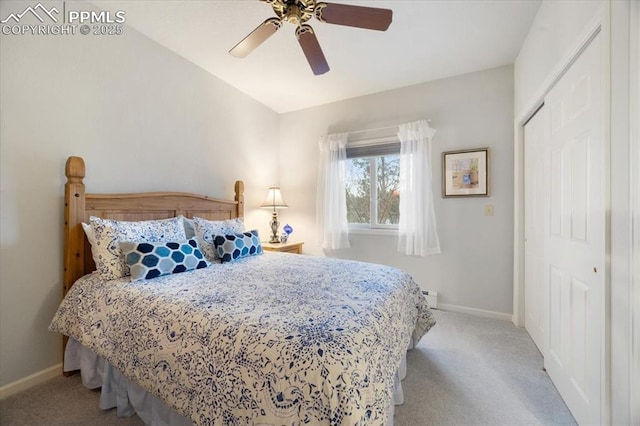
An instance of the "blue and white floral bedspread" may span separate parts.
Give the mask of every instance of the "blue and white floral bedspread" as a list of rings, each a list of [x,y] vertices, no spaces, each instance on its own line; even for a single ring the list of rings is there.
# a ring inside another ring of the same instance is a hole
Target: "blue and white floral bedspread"
[[[70,290],[53,319],[50,330],[68,335],[107,359],[115,368],[181,413],[201,425],[296,425],[303,424],[348,425],[380,425],[385,423],[392,397],[393,378],[411,338],[416,343],[435,323],[418,287],[409,275],[392,267],[344,260],[277,253],[269,253],[231,263],[215,264],[208,268],[144,281],[130,282],[125,278],[104,282],[94,274],[81,278]]]

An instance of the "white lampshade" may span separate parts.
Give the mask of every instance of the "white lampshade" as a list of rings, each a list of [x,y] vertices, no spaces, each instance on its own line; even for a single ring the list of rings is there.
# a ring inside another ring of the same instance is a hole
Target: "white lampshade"
[[[285,208],[289,206],[284,202],[279,187],[273,186],[268,189],[268,194],[265,200],[260,207],[271,208]]]

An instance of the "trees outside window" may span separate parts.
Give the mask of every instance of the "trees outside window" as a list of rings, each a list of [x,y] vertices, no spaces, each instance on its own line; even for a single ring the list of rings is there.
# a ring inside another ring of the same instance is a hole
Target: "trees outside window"
[[[346,180],[345,184],[347,204],[347,215],[350,226],[364,228],[388,228],[397,229],[399,221],[399,155],[383,155],[379,156],[351,158],[347,160],[346,171]]]

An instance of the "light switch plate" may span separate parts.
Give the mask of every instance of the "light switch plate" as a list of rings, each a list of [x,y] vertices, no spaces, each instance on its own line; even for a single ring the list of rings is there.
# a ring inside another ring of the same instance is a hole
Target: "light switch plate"
[[[485,207],[485,216],[493,216],[494,214],[494,205],[492,204],[486,204]]]

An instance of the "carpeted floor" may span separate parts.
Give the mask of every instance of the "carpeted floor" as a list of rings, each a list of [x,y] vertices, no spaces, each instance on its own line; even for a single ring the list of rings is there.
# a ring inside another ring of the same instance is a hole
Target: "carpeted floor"
[[[396,408],[394,420],[396,426],[431,425],[576,425],[575,421],[543,368],[543,358],[528,334],[523,330],[508,322],[481,318],[450,312],[434,311],[438,323],[407,356],[407,376],[403,383],[405,394],[405,404]]]
[[[506,322],[441,311],[434,311],[438,323],[408,355],[408,372],[403,384],[405,392],[405,405],[396,407],[395,426],[448,425],[576,425],[575,421],[542,367],[542,357],[525,331]],[[58,377],[22,393],[0,401],[0,425],[34,426],[39,425],[61,426],[84,425],[99,426],[142,425],[138,417],[118,418],[115,410],[103,411],[98,408],[99,392],[86,390],[82,385],[79,376],[69,378]]]

